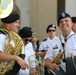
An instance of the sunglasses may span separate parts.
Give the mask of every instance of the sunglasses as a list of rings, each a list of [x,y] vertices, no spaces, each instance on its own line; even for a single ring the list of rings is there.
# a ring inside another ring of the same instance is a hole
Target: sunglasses
[[[26,39],[23,41],[28,42],[29,40],[29,42],[33,41],[30,39]]]
[[[55,32],[57,30],[48,30],[48,32]]]

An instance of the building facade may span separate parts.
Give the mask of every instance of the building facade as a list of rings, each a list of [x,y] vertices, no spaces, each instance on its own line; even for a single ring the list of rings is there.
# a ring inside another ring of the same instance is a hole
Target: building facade
[[[21,28],[25,26],[29,26],[32,27],[33,31],[36,33],[37,33],[39,41],[40,40],[45,39],[47,37],[46,33],[46,29],[49,24],[56,24],[57,26],[57,18],[58,14],[62,11],[66,11],[68,13],[72,16],[76,16],[76,8],[75,10],[76,6],[76,3],[75,5],[76,1],[76,0],[14,0],[14,10],[18,11],[20,15],[20,20]],[[61,33],[58,27],[57,28],[57,35],[59,36]]]

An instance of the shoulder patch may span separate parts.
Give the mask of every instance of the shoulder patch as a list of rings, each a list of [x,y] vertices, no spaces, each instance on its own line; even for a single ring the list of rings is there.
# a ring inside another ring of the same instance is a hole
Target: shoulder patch
[[[42,40],[43,42],[48,40],[46,39]]]

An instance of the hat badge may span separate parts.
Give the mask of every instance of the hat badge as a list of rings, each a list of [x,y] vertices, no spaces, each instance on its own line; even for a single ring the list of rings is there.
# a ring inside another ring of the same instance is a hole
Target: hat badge
[[[55,26],[53,23],[52,27],[54,28]]]
[[[61,15],[63,17],[65,17],[66,16],[65,12],[62,12]]]

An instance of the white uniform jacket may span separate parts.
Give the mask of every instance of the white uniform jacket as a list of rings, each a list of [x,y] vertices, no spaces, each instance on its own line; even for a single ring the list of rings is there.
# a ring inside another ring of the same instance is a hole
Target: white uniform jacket
[[[33,51],[33,48],[32,43],[29,42],[25,47],[25,60],[28,65],[28,68],[24,70],[20,69],[19,74],[20,75],[30,75],[30,73],[29,73],[31,68],[32,68],[36,67],[35,62],[32,62],[34,60],[35,60],[34,54],[36,53]],[[32,63],[30,63],[31,61]]]
[[[0,51],[4,52],[2,51],[4,51],[5,43],[6,42],[7,42],[6,38],[5,40],[6,36],[5,34],[0,34]]]
[[[67,38],[66,44],[65,48],[66,46],[65,51],[65,58],[70,57],[72,52],[73,55],[76,55],[76,34],[73,32],[72,31],[68,37]],[[48,53],[47,51],[46,55],[44,59],[49,58],[51,61],[54,60],[55,56],[57,56],[58,52],[59,51],[55,50],[51,49],[52,50],[48,50]],[[65,72],[66,70],[65,62],[62,61],[60,65],[63,69]],[[64,38],[65,37],[61,36],[61,42],[64,43]]]
[[[61,43],[59,37],[55,36],[52,40],[48,37],[47,39],[41,42],[39,49],[41,51],[45,50],[49,50],[53,49],[53,51],[58,51],[58,54],[61,46]]]

